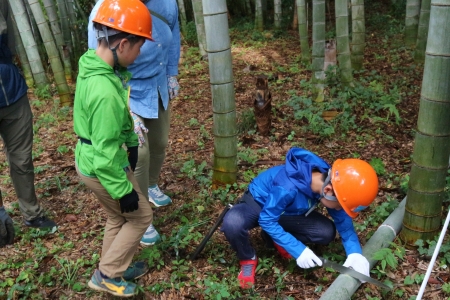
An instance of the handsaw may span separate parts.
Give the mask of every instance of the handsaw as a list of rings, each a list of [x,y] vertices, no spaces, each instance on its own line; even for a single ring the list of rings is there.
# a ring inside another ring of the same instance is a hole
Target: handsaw
[[[381,282],[363,274],[356,271],[350,268],[340,265],[325,258],[319,257],[322,261],[324,267],[329,267],[337,271],[342,274],[346,274],[359,280],[367,282],[378,286],[385,289],[391,290],[392,288],[385,284]]]

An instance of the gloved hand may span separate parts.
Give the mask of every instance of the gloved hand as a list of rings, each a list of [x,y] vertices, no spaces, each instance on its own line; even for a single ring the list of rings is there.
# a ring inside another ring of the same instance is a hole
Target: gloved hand
[[[15,236],[15,232],[12,219],[10,217],[3,206],[1,206],[0,209],[0,248],[3,247],[8,244],[12,244]]]
[[[145,126],[141,118],[137,115],[131,111],[130,112],[134,122],[134,132],[138,135],[139,143],[139,147],[142,147],[142,144],[145,143],[145,139],[143,133],[143,132],[147,134],[148,130]]]
[[[317,266],[322,266],[322,262],[319,257],[316,256],[313,251],[308,248],[305,248],[304,250],[296,260],[298,266],[304,269],[311,268]]]
[[[135,147],[128,147],[127,151],[128,155],[128,160],[130,164],[130,166],[133,172],[135,171],[136,166],[138,159],[138,146],[133,146]]]
[[[180,88],[177,80],[176,76],[168,76],[168,86],[169,96],[170,100],[178,96],[179,88]]]
[[[125,213],[132,212],[138,209],[138,204],[139,198],[137,193],[134,189],[129,193],[122,197],[119,201],[121,209],[121,213]]]
[[[353,253],[349,255],[348,256],[343,266],[350,268],[351,268],[356,271],[370,277],[370,264],[368,260],[361,254],[357,253]],[[363,283],[366,281],[360,281]]]

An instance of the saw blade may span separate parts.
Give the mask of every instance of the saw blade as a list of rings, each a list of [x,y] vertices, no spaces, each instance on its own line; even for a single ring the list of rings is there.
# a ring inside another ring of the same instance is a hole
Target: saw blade
[[[346,274],[359,280],[374,284],[382,288],[386,289],[391,290],[392,288],[385,284],[381,282],[363,274],[356,271],[350,268],[345,267],[334,262],[328,260],[324,258],[320,257],[323,263],[323,266],[332,268],[342,274]]]

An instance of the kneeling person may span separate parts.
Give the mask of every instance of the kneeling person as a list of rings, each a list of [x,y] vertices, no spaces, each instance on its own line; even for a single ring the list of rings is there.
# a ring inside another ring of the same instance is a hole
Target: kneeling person
[[[287,258],[294,257],[301,268],[309,268],[322,265],[322,261],[304,243],[328,245],[335,238],[336,228],[341,237],[347,256],[344,266],[350,267],[370,277],[369,261],[362,255],[362,250],[351,220],[362,210],[371,204],[378,192],[378,179],[374,170],[368,163],[358,159],[337,159],[331,167],[320,157],[304,149],[292,147],[287,154],[285,164],[273,167],[259,174],[249,185],[239,204],[233,206],[225,215],[221,229],[240,260],[241,270],[238,276],[239,283],[242,288],[252,288],[255,282],[255,273],[258,262],[255,251],[250,242],[248,230],[261,226],[264,240],[275,246],[282,256]],[[326,207],[333,221],[313,209],[320,203]]]

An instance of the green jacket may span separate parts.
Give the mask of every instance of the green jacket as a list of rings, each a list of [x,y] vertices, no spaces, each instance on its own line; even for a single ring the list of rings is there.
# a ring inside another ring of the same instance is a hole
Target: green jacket
[[[128,103],[128,90],[124,88],[121,79],[114,73],[113,68],[96,55],[94,50],[89,50],[79,59],[79,72],[77,81],[74,105],[74,131],[80,137],[91,141],[92,145],[78,141],[75,153],[75,161],[81,173],[86,176],[97,178],[113,199],[119,199],[131,192],[133,188],[124,170],[129,164],[126,150],[121,145],[138,146],[138,137],[134,131],[134,124],[129,112]],[[127,79],[131,78],[131,73],[124,71],[120,73]]]

